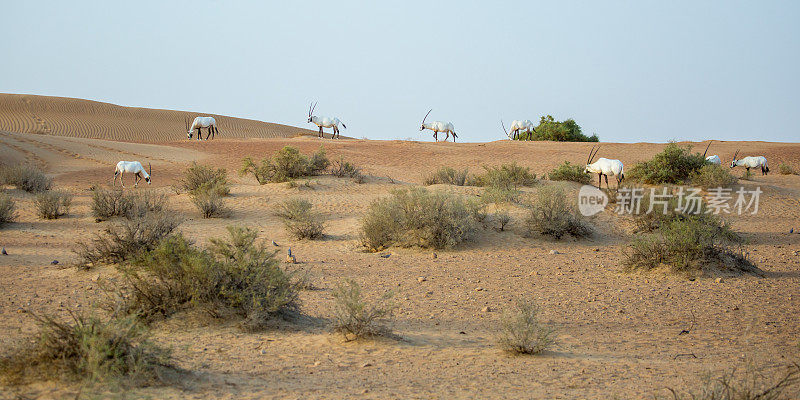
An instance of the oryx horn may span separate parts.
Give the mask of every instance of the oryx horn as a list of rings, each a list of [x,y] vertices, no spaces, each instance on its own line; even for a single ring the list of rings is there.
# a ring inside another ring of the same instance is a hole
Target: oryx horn
[[[422,123],[423,125],[427,117],[432,110],[431,108],[426,114],[422,121]]]
[[[508,132],[504,126],[502,119],[501,120],[501,126],[502,126],[504,131],[509,138],[511,138],[511,137]]]
[[[710,146],[713,141],[714,140],[711,140],[708,145],[704,152],[702,157],[705,159],[705,157]]]
[[[148,169],[149,169],[148,173],[151,177],[152,175],[152,170],[150,162],[148,162]]]
[[[600,146],[597,146],[597,148],[595,151],[595,147],[594,145],[590,151],[589,159],[588,157],[587,162],[587,164],[590,164],[592,160],[599,150]],[[593,152],[594,150],[594,154]]]

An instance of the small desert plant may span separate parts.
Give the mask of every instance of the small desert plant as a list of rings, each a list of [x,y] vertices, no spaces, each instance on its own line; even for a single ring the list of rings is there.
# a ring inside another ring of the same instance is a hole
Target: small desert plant
[[[634,218],[635,232],[653,232],[672,221],[690,218],[698,219],[715,226],[727,237],[733,240],[736,236],[728,227],[723,224],[721,219],[711,213],[704,198],[700,197],[693,201],[688,200],[689,196],[684,196],[684,204],[680,205],[674,188],[669,188],[658,190],[654,189],[650,190],[639,188],[628,188],[632,191],[641,190],[641,197],[638,210],[634,208],[630,210]]]
[[[87,243],[83,241],[77,243],[77,248],[73,251],[79,256],[78,267],[86,269],[105,263],[117,263],[129,260],[141,252],[152,250],[163,238],[167,236],[179,225],[180,221],[174,216],[164,213],[150,213],[140,217],[122,220],[120,224],[106,228],[104,234],[98,234],[94,239]]]
[[[533,202],[530,206],[530,211],[525,221],[525,233],[527,237],[536,234],[551,236],[558,240],[566,234],[576,237],[590,236],[592,231],[572,203],[568,202],[566,194],[562,188],[553,186],[546,186],[539,189]]]
[[[58,191],[45,191],[37,194],[34,200],[38,216],[43,219],[56,219],[61,216],[68,215],[72,200],[72,195],[66,192]]]
[[[230,188],[227,179],[227,171],[223,168],[216,169],[206,165],[198,165],[195,161],[191,166],[185,170],[184,176],[180,182],[181,188],[185,190],[191,194],[200,191],[212,191],[221,196],[227,196],[230,192]]]
[[[224,205],[224,199],[218,192],[211,189],[201,189],[191,193],[191,201],[198,209],[203,217],[203,218],[226,217],[230,214],[230,210]]]
[[[102,382],[113,381],[138,385],[144,385],[161,381],[161,371],[174,368],[169,365],[170,359],[170,352],[149,342],[147,332],[134,316],[104,319],[91,315],[82,315],[70,311],[71,322],[62,322],[51,316],[31,314],[41,328],[35,345],[19,349],[16,353],[0,361],[0,371],[7,384],[23,384],[36,379],[65,379],[75,381]]]
[[[118,216],[127,216],[133,207],[133,202],[130,196],[127,196],[122,189],[112,189],[94,188],[92,191],[92,202],[91,207],[93,215],[100,220]]]
[[[777,373],[773,376],[769,376],[763,372],[749,366],[742,373],[735,370],[728,371],[715,378],[708,374],[703,377],[701,389],[685,392],[669,388],[670,394],[669,398],[676,400],[770,400],[795,399],[800,393],[800,366],[796,363],[785,368],[784,372]]]
[[[721,187],[729,187],[737,182],[737,178],[732,175],[727,168],[713,164],[707,164],[695,171],[690,175],[689,179],[693,185],[701,187],[705,189]]]
[[[573,165],[568,161],[565,162],[551,171],[548,175],[548,179],[554,181],[570,181],[585,184],[589,184],[591,180],[590,175],[584,172],[584,167],[580,165]]]
[[[539,309],[532,301],[519,301],[514,309],[510,311],[506,311],[501,318],[501,328],[497,340],[500,347],[506,351],[515,354],[538,354],[547,349],[553,342],[553,330],[541,324],[537,316]]]
[[[0,167],[0,183],[16,186],[18,188],[27,192],[37,193],[45,191],[50,189],[52,185],[52,179],[48,177],[37,167],[30,165],[21,165],[19,166],[4,166]]]
[[[500,166],[484,166],[485,174],[473,178],[471,184],[475,186],[482,186],[507,190],[515,190],[523,186],[532,186],[537,182],[536,175],[530,172],[530,168],[519,166],[515,162],[510,164],[504,164]]]
[[[451,167],[443,166],[424,179],[424,185],[445,184],[463,186],[467,183],[468,173],[468,169],[461,170],[457,170]]]
[[[16,205],[13,199],[9,196],[0,192],[0,227],[6,223],[13,222],[16,218]]]
[[[500,231],[504,231],[504,229],[509,222],[510,222],[511,218],[507,211],[503,210],[500,210],[495,213],[494,217],[497,221],[498,225],[497,229]]]
[[[393,245],[405,247],[417,246],[437,249],[453,247],[460,243],[471,239],[478,229],[471,208],[462,197],[440,192],[430,192],[421,188],[393,191],[392,196],[374,201],[370,206],[362,222],[362,245],[375,252]]]
[[[324,237],[324,225],[321,221],[321,216],[312,210],[312,204],[306,200],[295,198],[287,200],[281,204],[277,215],[283,219],[285,227],[290,234],[298,239],[318,239]]]
[[[778,169],[780,174],[783,175],[790,175],[795,174],[795,172],[793,168],[789,165],[784,163],[781,163]]]
[[[250,157],[243,159],[242,165],[239,171],[240,176],[251,172],[261,185],[271,182],[279,183],[288,181],[305,176],[316,175],[322,172],[329,166],[329,162],[325,154],[323,147],[309,158],[300,153],[298,149],[290,146],[286,146],[277,152],[269,159],[262,159],[258,166]]]
[[[326,155],[326,152],[322,146],[318,151],[311,155],[308,161],[306,175],[319,175],[328,168],[330,164],[329,160]]]
[[[392,301],[393,293],[389,292],[370,302],[362,296],[361,287],[353,280],[349,279],[336,286],[332,293],[335,303],[333,321],[333,330],[343,334],[346,340],[354,340],[365,337],[388,334],[391,330],[384,324],[392,315],[395,306]]]
[[[690,147],[681,147],[674,143],[669,143],[663,151],[657,154],[650,160],[638,163],[631,170],[625,174],[626,178],[648,184],[676,184],[683,183],[688,180],[691,175],[706,165],[705,158],[699,153],[691,153]]]

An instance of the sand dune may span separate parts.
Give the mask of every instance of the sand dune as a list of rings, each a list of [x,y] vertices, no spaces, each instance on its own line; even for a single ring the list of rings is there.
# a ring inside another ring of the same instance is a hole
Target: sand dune
[[[194,117],[201,113],[194,112],[118,106],[113,104],[73,98],[14,94],[0,94],[0,131],[43,134],[74,137],[141,142],[164,142],[185,139],[185,117],[189,116]],[[306,129],[246,119],[203,113],[216,117],[222,137],[230,138],[256,137],[261,138],[282,138],[317,133]]]

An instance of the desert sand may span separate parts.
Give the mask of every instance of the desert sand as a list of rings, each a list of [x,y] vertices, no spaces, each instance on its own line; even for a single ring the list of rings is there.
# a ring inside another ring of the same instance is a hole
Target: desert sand
[[[729,162],[735,150],[768,157],[773,173],[739,182],[747,188],[762,188],[759,214],[729,217],[730,224],[747,239],[746,248],[765,276],[719,274],[691,280],[664,272],[622,273],[623,252],[632,236],[630,219],[607,211],[590,220],[596,233],[584,240],[521,237],[522,208],[511,207],[512,222],[504,232],[483,228],[475,242],[444,251],[393,249],[380,253],[365,252],[358,241],[360,219],[370,202],[396,189],[421,184],[424,175],[443,165],[479,172],[482,166],[516,161],[541,176],[565,160],[582,165],[592,144],[543,142],[437,143],[426,141],[321,140],[305,129],[219,116],[221,138],[211,141],[187,141],[183,129],[184,112],[123,107],[83,100],[21,95],[0,95],[0,159],[4,163],[34,162],[55,178],[55,186],[75,194],[70,216],[49,222],[35,217],[32,194],[8,187],[3,190],[17,201],[19,220],[0,229],[0,243],[10,254],[0,259],[0,351],[5,351],[37,331],[34,322],[20,308],[66,316],[66,309],[86,309],[98,299],[98,282],[115,275],[113,266],[83,272],[69,266],[76,241],[84,241],[114,221],[96,223],[89,209],[91,185],[109,185],[117,160],[138,160],[153,165],[153,184],[147,188],[169,194],[169,207],[185,219],[179,229],[199,244],[224,235],[226,225],[251,226],[282,255],[290,247],[316,289],[302,292],[302,317],[260,332],[244,332],[236,324],[193,313],[180,314],[151,327],[156,342],[172,348],[178,365],[192,372],[182,385],[134,389],[132,397],[178,398],[643,398],[669,394],[665,388],[697,387],[704,373],[718,374],[751,363],[770,371],[800,358],[800,176],[777,174],[780,162],[800,168],[800,144],[714,141],[710,152]],[[391,290],[399,307],[392,327],[398,337],[346,343],[327,328],[333,304],[331,289],[345,278],[353,278],[372,296]],[[235,172],[244,156],[262,158],[289,144],[308,154],[323,146],[332,160],[341,156],[362,167],[368,176],[364,184],[329,176],[311,177],[308,185],[258,184],[251,176],[239,177]],[[539,356],[513,356],[500,351],[494,342],[501,313],[520,297],[537,300],[543,321],[556,329],[556,345]],[[229,219],[202,219],[186,195],[173,190],[182,171],[194,161],[227,168],[233,191],[226,204],[234,211]],[[289,237],[273,211],[278,203],[293,196],[309,199],[328,221],[325,240],[299,241]],[[665,147],[657,143],[603,143],[599,156],[619,158],[628,166],[651,157]],[[0,388],[0,397],[75,398],[80,386],[41,382],[20,388]],[[480,195],[480,188],[436,185],[430,189]],[[563,184],[573,193],[579,184],[542,181],[542,185]]]

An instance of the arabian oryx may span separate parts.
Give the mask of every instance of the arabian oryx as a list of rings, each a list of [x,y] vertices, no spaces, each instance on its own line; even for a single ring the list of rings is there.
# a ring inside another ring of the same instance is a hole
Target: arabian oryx
[[[620,160],[601,158],[594,162],[592,160],[599,150],[600,146],[598,146],[596,151],[593,145],[584,171],[586,173],[598,173],[598,188],[601,188],[602,184],[602,177],[605,176],[605,181],[609,189],[608,175],[614,175],[617,179],[617,187],[618,189],[624,178],[624,168],[623,164]]]
[[[319,137],[324,138],[323,128],[333,128],[332,139],[340,138],[340,132],[338,126],[340,123],[346,130],[346,125],[339,119],[335,117],[331,118],[325,117],[320,117],[313,115],[316,105],[316,103],[312,103],[309,108],[308,117],[308,122],[313,123],[319,127]]]
[[[145,171],[143,165],[138,161],[119,161],[116,165],[114,176],[113,185],[115,186],[117,176],[120,175],[120,180],[124,189],[124,173],[132,173],[135,177],[135,181],[134,188],[142,178],[149,184],[151,184],[151,166],[148,162],[149,172]]]
[[[513,136],[508,134],[510,133],[505,128],[502,119],[501,120],[501,125],[506,134],[510,139],[515,140],[519,137],[519,132],[524,131],[529,134],[532,132],[536,132],[534,126],[533,122],[529,120],[513,120],[510,129]]]
[[[744,166],[749,174],[750,168],[760,168],[763,175],[767,175],[770,171],[767,163],[767,159],[762,156],[750,156],[739,159],[735,158],[740,154],[738,149],[735,154],[731,163],[730,168],[734,168],[737,166]]]
[[[209,140],[209,135],[213,140],[215,133],[219,133],[219,132],[216,126],[217,125],[215,119],[212,117],[201,117],[197,116],[190,125],[188,117],[186,119],[186,123],[187,135],[188,139],[192,139],[193,134],[196,129],[197,131],[197,140],[201,140],[201,128],[207,128],[208,132],[205,140]]]
[[[709,142],[709,143],[703,154],[703,156],[705,160],[705,162],[716,165],[721,165],[721,160],[719,156],[718,155],[706,156],[708,150],[713,140]]]
[[[420,131],[427,129],[434,131],[434,138],[438,143],[438,133],[442,132],[446,133],[446,138],[443,140],[446,141],[449,137],[451,133],[455,142],[457,135],[454,129],[453,124],[449,122],[435,121],[429,123],[425,123],[425,120],[432,110],[431,108],[423,119],[420,129]]]

